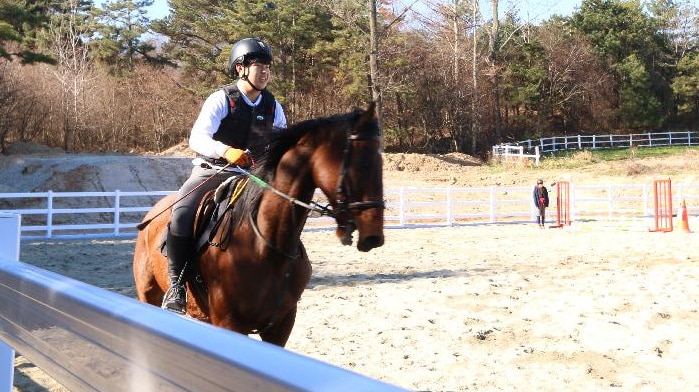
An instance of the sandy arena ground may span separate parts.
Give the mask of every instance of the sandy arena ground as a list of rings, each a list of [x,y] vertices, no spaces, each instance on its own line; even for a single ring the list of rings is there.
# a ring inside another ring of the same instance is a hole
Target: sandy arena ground
[[[341,245],[330,230],[302,234],[314,268],[312,281],[302,297],[296,325],[286,348],[414,391],[593,391],[699,391],[699,267],[695,232],[649,233],[649,221],[588,221],[561,229],[540,229],[534,224],[469,226],[386,230],[386,245],[367,254]],[[393,154],[384,157],[386,186],[533,186],[536,178],[571,180],[574,184],[638,184],[672,176],[673,183],[694,183],[699,172],[699,149],[673,159],[628,160],[618,163],[594,162],[582,169],[534,168],[526,164],[503,167],[483,166],[463,153],[440,156]],[[171,190],[186,172],[188,160],[162,162],[155,158],[109,157],[108,165],[92,157],[0,156],[0,192],[115,190]],[[131,264],[134,240],[54,240],[22,242],[21,260],[134,298]],[[20,356],[16,357],[15,391],[38,392],[66,390]],[[690,217],[689,227],[699,231],[699,219]]]
[[[365,254],[339,244],[330,231],[304,233],[303,238],[314,266],[313,278],[300,303],[299,315],[287,349],[412,390],[425,391],[509,390],[576,391],[605,390],[622,391],[686,391],[699,389],[699,312],[699,258],[694,245],[696,233],[650,233],[641,221],[624,229],[594,221],[561,229],[540,229],[535,225],[497,225],[387,230],[385,246]],[[95,241],[39,241],[22,243],[22,260],[133,297],[130,266],[133,240]],[[18,356],[15,391],[64,391]]]

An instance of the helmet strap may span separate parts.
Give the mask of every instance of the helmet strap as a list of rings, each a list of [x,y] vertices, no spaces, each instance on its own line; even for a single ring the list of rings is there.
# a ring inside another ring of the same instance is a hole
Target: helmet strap
[[[252,87],[257,91],[262,91],[264,90],[260,89],[251,82],[248,77],[249,67],[250,66],[244,66],[243,64],[243,73],[241,77],[241,79],[245,81]]]

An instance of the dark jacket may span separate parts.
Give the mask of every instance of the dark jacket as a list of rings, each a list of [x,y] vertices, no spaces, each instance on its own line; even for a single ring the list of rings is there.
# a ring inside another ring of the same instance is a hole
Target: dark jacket
[[[545,186],[543,186],[540,188],[537,186],[535,186],[533,192],[534,205],[538,208],[540,207],[540,198],[543,198],[543,206],[548,208],[549,204],[549,199],[548,192]],[[541,192],[539,192],[539,189],[541,189]]]

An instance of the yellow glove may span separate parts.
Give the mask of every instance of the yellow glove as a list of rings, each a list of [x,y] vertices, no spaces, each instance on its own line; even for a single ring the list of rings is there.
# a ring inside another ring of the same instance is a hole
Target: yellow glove
[[[250,164],[250,159],[246,152],[240,149],[229,147],[224,153],[224,158],[230,163],[235,165],[246,166]]]

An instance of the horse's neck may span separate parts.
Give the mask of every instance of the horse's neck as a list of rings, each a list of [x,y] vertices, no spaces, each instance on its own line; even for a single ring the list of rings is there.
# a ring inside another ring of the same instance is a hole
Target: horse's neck
[[[308,210],[295,204],[291,200],[296,200],[306,203],[310,201],[316,188],[311,180],[307,170],[303,167],[288,167],[284,170],[277,170],[275,179],[270,185],[291,199],[287,199],[268,190],[262,195],[257,215],[258,228],[263,237],[281,250],[293,253],[306,221],[308,214]]]

